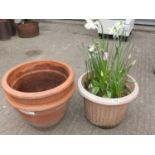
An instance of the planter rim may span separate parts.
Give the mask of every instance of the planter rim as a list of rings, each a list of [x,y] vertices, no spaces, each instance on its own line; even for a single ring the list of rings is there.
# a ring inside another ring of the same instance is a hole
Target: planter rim
[[[9,70],[9,71],[6,72],[2,78],[2,79],[1,83],[4,90],[9,94],[15,97],[17,97],[23,99],[34,99],[38,98],[36,99],[47,97],[51,95],[53,95],[59,93],[59,92],[64,90],[69,86],[71,85],[74,80],[74,72],[72,68],[67,64],[63,62],[59,61],[51,60],[32,60],[34,61],[30,61],[17,65]],[[25,65],[29,65],[34,63],[38,63],[41,62],[50,62],[62,65],[67,70],[68,74],[69,74],[67,78],[63,83],[56,87],[51,89],[39,92],[22,92],[14,89],[10,87],[7,81],[8,77],[12,72],[20,67],[24,66]]]
[[[67,104],[67,101],[74,92],[75,88],[75,87],[74,83],[73,86],[72,86],[70,91],[69,91],[67,95],[64,96],[61,100],[62,101],[55,101],[54,104],[48,104],[50,103],[44,104],[33,105],[25,104],[17,103],[13,101],[12,102],[10,98],[7,98],[7,99],[12,106],[20,111],[22,111],[20,110],[27,112],[25,113],[30,112],[34,112],[48,110],[50,109],[59,107],[63,105],[63,104]]]
[[[109,106],[120,105],[129,103],[136,98],[139,93],[139,88],[138,84],[134,78],[132,76],[128,75],[128,76],[134,83],[134,90],[128,95],[123,97],[117,98],[106,98],[97,96],[91,93],[84,88],[82,82],[83,77],[88,73],[86,72],[84,73],[80,76],[80,77],[78,81],[78,88],[81,95],[85,98],[97,104],[105,105]]]

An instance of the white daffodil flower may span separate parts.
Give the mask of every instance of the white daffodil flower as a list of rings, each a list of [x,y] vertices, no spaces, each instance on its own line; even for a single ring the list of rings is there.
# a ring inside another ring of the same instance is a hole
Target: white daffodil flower
[[[110,30],[110,34],[112,34],[114,38],[118,38],[119,36],[119,34],[116,27],[115,26]]]
[[[108,52],[104,52],[103,55],[103,60],[108,60]]]
[[[115,26],[117,29],[118,30],[122,29],[123,27],[124,29],[125,22],[122,20],[118,22],[115,24]]]
[[[89,52],[94,52],[95,48],[95,47],[94,43],[93,45],[89,46]]]
[[[97,29],[99,25],[99,22],[97,21],[94,22],[93,20],[89,19],[86,20],[87,24],[86,22],[85,27],[87,29]]]
[[[114,38],[118,38],[122,33],[124,30],[125,22],[123,21],[121,21],[117,22],[114,26],[114,28],[113,26],[110,32],[113,36]]]
[[[101,25],[99,21],[97,19],[94,23],[96,27],[96,29]]]
[[[128,59],[132,58],[131,57],[131,54],[129,54]]]
[[[131,64],[133,67],[136,63],[136,60],[134,60]]]

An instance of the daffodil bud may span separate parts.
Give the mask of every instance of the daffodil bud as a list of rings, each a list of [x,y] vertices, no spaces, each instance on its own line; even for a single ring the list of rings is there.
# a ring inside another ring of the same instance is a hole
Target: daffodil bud
[[[128,57],[129,60],[131,58],[131,54],[129,54]]]
[[[108,60],[108,52],[104,52],[103,55],[103,60]]]
[[[100,24],[98,20],[94,21],[90,19],[88,19],[86,20],[87,24],[86,22],[85,27],[87,29],[99,29],[97,28],[101,25]]]
[[[93,52],[95,49],[95,45],[94,44],[89,47],[89,52]]]
[[[131,64],[133,67],[136,63],[136,60],[134,60]]]

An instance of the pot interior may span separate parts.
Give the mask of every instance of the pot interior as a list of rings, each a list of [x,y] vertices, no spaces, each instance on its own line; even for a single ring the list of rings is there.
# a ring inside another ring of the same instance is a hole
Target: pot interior
[[[62,84],[67,79],[68,75],[68,74],[64,67],[62,66],[44,63],[40,64],[36,64],[26,65],[18,68],[12,72],[8,78],[8,82],[10,86],[11,87],[16,90],[23,92],[39,92],[51,89],[56,87]]]

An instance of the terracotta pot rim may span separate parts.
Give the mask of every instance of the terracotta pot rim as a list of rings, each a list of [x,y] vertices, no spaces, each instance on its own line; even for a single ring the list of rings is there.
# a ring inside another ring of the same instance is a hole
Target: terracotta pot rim
[[[3,78],[2,79],[2,86],[5,91],[9,94],[15,97],[17,97],[23,99],[34,99],[38,98],[36,99],[47,97],[51,95],[53,95],[57,93],[59,93],[59,92],[64,90],[73,83],[74,79],[74,72],[72,68],[67,64],[63,62],[59,61],[51,60],[32,60],[34,61],[30,61],[17,65],[4,74]],[[7,81],[8,77],[10,74],[11,73],[18,68],[23,66],[26,65],[30,65],[32,63],[38,63],[40,62],[50,62],[59,64],[63,66],[67,70],[68,74],[69,74],[67,78],[63,83],[56,87],[52,89],[47,90],[39,92],[22,92],[14,89],[10,87]]]
[[[138,84],[134,78],[132,76],[128,75],[129,78],[133,81],[134,85],[134,90],[128,95],[123,97],[117,98],[105,98],[97,96],[91,93],[84,88],[82,82],[83,78],[85,77],[87,73],[85,73],[87,72],[83,73],[80,77],[78,81],[78,88],[81,95],[85,98],[97,104],[105,105],[109,106],[120,105],[129,103],[136,98],[139,93],[139,88]]]
[[[7,98],[10,102],[11,105],[15,108],[19,110],[19,109],[21,110],[33,112],[42,111],[58,107],[64,104],[68,104],[67,101],[73,94],[75,89],[75,84],[73,83],[71,88],[69,92],[60,100],[54,102],[54,104],[49,104],[51,103],[45,104],[31,105],[27,104],[23,104],[19,103],[11,102],[11,100],[10,98]]]

